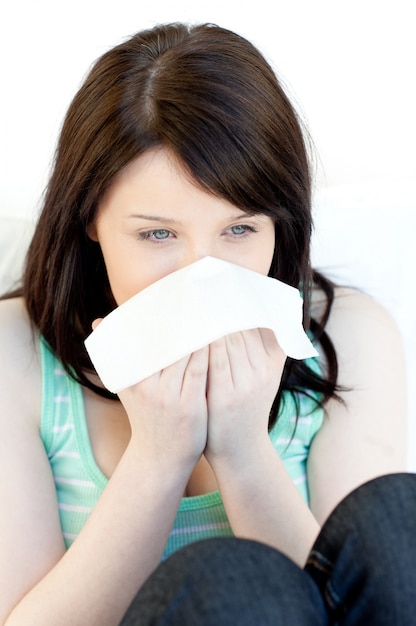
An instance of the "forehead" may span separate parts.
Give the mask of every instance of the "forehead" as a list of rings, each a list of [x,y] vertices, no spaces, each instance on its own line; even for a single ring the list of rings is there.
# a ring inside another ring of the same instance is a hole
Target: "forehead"
[[[168,150],[161,148],[149,150],[132,161],[116,175],[105,194],[100,204],[99,210],[114,207],[129,212],[140,210],[149,215],[162,211],[176,212],[180,210],[206,208],[212,212],[216,209],[231,211],[235,214],[248,214],[231,203],[201,188],[191,177],[186,169],[176,157]]]
[[[175,156],[168,150],[164,148],[155,148],[147,151],[134,159],[115,176],[109,187],[110,193],[132,193],[136,192],[145,197],[157,194],[170,193],[175,189],[183,191],[188,188],[189,192],[203,191],[191,177],[185,168]]]

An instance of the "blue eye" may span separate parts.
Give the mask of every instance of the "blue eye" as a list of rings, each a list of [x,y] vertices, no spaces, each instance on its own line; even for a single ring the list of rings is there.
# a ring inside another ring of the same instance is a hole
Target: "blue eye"
[[[164,229],[155,229],[148,231],[139,233],[139,240],[162,241],[167,239],[172,235],[171,231]]]
[[[244,225],[236,225],[231,228],[232,233],[236,235],[241,235],[245,233],[247,231],[248,227]]]
[[[171,232],[165,229],[159,229],[151,232],[152,236],[156,239],[160,239],[159,240],[168,238]]]
[[[255,228],[246,224],[238,224],[231,227],[230,227],[229,231],[233,236],[241,238],[242,237],[248,236],[252,233],[253,233],[257,232]]]

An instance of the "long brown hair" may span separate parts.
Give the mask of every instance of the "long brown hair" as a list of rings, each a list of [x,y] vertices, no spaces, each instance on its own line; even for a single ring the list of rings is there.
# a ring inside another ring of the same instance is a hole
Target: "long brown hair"
[[[327,317],[333,296],[332,285],[323,277],[313,273],[310,265],[311,209],[311,183],[307,149],[301,123],[269,64],[253,45],[237,34],[214,25],[187,26],[182,24],[169,24],[140,32],[107,52],[95,64],[70,105],[59,139],[52,173],[39,220],[28,254],[22,290],[31,319],[70,373],[81,383],[104,395],[109,393],[91,383],[86,373],[92,368],[83,344],[85,337],[90,333],[92,320],[105,315],[115,307],[99,245],[87,238],[86,228],[94,219],[100,200],[116,174],[137,156],[155,146],[166,146],[177,156],[195,182],[203,189],[249,212],[258,212],[271,216],[275,222],[276,242],[270,275],[302,290],[304,298],[304,324],[322,348],[326,359],[325,372],[315,374],[305,362],[288,360],[281,387],[272,411],[276,415],[283,389],[304,393],[317,392],[322,403],[336,392],[337,362],[333,347],[324,329],[325,320],[309,320],[310,292],[315,279],[327,294]]]

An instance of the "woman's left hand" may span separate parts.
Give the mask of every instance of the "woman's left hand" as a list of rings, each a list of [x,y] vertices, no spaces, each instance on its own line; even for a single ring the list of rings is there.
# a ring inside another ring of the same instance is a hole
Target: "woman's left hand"
[[[207,396],[208,412],[208,436],[205,456],[212,466],[244,463],[259,454],[259,446],[268,440],[268,422],[270,410],[279,386],[286,358],[272,331],[267,329],[254,329],[230,334],[210,344]]]

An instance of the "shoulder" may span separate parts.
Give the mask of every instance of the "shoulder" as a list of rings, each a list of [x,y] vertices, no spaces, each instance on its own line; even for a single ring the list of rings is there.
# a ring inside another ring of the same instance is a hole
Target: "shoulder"
[[[357,397],[359,389],[372,389],[379,392],[382,396],[388,391],[379,384],[387,385],[390,393],[399,396],[403,394],[405,377],[405,359],[402,338],[397,323],[385,307],[367,294],[353,289],[336,287],[334,293],[334,299],[325,329],[334,346],[338,364],[338,384],[350,390],[345,394],[341,394],[348,405]],[[313,295],[312,315],[318,319],[323,315],[326,303],[324,295],[319,291]],[[331,400],[327,408],[335,405]]]
[[[372,359],[377,354],[383,354],[393,358],[403,359],[403,349],[401,336],[397,325],[391,314],[379,303],[367,294],[354,289],[337,287],[334,291],[334,299],[328,321],[325,329],[334,344],[340,364],[362,359],[366,354]],[[312,305],[312,314],[319,319],[324,311],[326,302],[322,292],[316,291],[313,296]]]
[[[338,362],[339,384],[348,390],[343,395],[346,405],[354,406],[355,399],[372,401],[375,407],[375,395],[387,404],[402,404],[401,399],[406,396],[405,387],[405,359],[402,338],[397,323],[385,307],[368,295],[359,291],[345,288],[336,288],[334,300],[325,330],[334,344]],[[315,298],[314,306],[322,307],[322,297],[318,294]]]
[[[369,313],[372,317],[375,315],[386,322],[393,323],[392,317],[383,306],[368,294],[357,289],[346,287],[335,287],[334,288],[334,300],[331,308],[330,323],[339,322],[346,315],[363,316],[363,320]],[[312,315],[319,317],[322,315],[327,301],[324,293],[319,289],[314,289],[312,297]]]
[[[338,363],[338,383],[342,388],[340,393],[342,403],[332,399],[327,403],[325,420],[312,445],[309,461],[309,476],[312,494],[311,502],[320,519],[324,518],[339,500],[358,485],[378,475],[406,470],[406,424],[407,418],[404,351],[400,334],[396,322],[385,308],[369,296],[354,290],[337,288],[326,330],[335,347]],[[323,298],[317,293],[314,302],[316,316],[323,308]]]
[[[31,325],[23,299],[19,297],[0,301],[0,394],[1,402],[11,403],[16,409],[16,413],[28,415],[29,414],[35,418],[39,417],[41,398],[41,371],[38,335]]]

